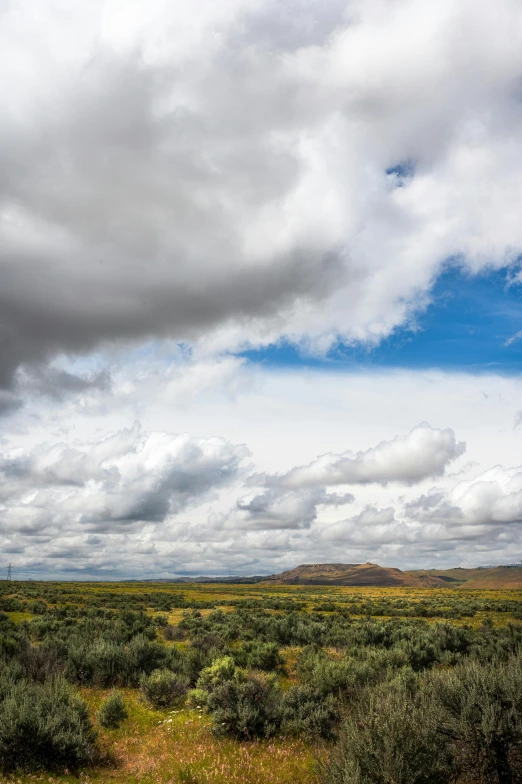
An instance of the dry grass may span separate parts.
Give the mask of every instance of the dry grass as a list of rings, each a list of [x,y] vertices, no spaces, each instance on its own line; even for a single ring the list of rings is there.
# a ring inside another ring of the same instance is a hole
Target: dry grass
[[[26,784],[37,781],[49,784],[62,784],[74,782],[136,784],[294,784],[317,784],[313,750],[303,742],[287,739],[276,739],[262,742],[244,743],[213,737],[209,719],[197,710],[161,711],[150,709],[135,690],[123,689],[123,696],[130,716],[118,730],[99,729],[100,747],[110,762],[104,767],[82,773],[79,778],[46,774],[27,775],[19,774],[0,779],[3,784]],[[93,717],[102,699],[110,693],[106,690],[86,689],[81,692],[87,700]]]

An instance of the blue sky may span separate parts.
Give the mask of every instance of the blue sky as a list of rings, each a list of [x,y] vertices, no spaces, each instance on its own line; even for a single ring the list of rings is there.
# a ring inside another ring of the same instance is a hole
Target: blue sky
[[[325,367],[342,369],[366,367],[460,370],[471,372],[494,372],[504,374],[516,374],[522,370],[522,334],[517,338],[517,333],[522,330],[522,287],[513,281],[510,271],[497,270],[471,275],[456,266],[450,266],[440,276],[433,287],[429,306],[417,315],[414,328],[408,326],[397,329],[392,336],[384,340],[377,347],[353,346],[341,343],[323,359],[304,355],[294,346],[284,342],[259,350],[248,351],[243,353],[250,361],[271,366],[289,367],[294,366]]]

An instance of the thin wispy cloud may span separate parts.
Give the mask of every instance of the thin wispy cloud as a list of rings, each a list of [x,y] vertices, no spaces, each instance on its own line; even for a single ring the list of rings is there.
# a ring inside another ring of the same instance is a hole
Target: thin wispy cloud
[[[519,330],[513,335],[505,341],[504,346],[507,347],[518,341],[522,338],[522,330]]]

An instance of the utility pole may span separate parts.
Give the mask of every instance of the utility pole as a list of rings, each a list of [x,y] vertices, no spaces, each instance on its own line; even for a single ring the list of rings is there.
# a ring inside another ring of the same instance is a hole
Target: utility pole
[[[7,573],[7,581],[12,581],[12,570],[11,563],[9,563]]]

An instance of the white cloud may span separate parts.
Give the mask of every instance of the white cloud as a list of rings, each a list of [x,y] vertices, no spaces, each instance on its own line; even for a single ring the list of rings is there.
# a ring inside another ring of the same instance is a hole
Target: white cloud
[[[258,529],[262,530],[279,529],[296,529],[309,528],[313,522],[317,519],[318,507],[337,507],[353,503],[355,499],[353,495],[349,493],[342,494],[326,493],[324,489],[289,491],[272,488],[251,497],[242,498],[237,501],[232,511],[221,520],[221,524],[226,528],[239,529]]]
[[[522,522],[522,466],[508,468],[498,465],[480,474],[475,479],[458,482],[450,491],[436,490],[412,502],[408,507],[408,514],[413,517],[430,521],[474,525],[503,526]]]
[[[191,506],[201,504],[210,493],[234,481],[249,450],[244,446],[235,446],[221,438],[195,438],[186,434],[175,436],[160,432],[144,433],[137,422],[132,428],[112,433],[92,443],[41,445],[26,453],[3,454],[0,461],[0,497],[2,516],[2,531],[7,532],[57,533],[66,535],[82,529],[104,531],[150,522],[159,522]]]
[[[365,546],[380,545],[392,542],[398,542],[405,539],[405,525],[396,520],[394,509],[390,507],[381,509],[368,505],[360,513],[348,519],[339,521],[323,528],[318,534],[318,539],[323,542],[356,546]]]
[[[380,443],[374,448],[355,453],[350,451],[339,454],[326,453],[308,465],[296,467],[281,476],[268,476],[265,480],[267,484],[282,487],[295,488],[355,484],[379,483],[384,485],[390,482],[409,484],[417,483],[427,478],[443,474],[448,464],[464,453],[466,445],[462,442],[457,442],[453,430],[448,428],[443,430],[431,428],[428,424],[424,423],[417,426],[406,436],[397,436],[390,441]]]

